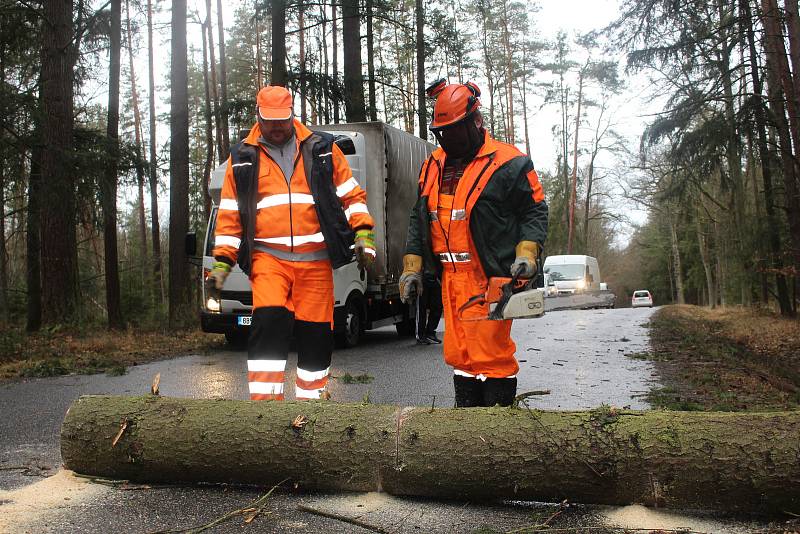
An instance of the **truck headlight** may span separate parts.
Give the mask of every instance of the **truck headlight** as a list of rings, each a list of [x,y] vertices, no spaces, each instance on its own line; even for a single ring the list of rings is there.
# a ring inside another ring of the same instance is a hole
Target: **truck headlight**
[[[212,297],[209,297],[206,303],[206,307],[208,311],[215,312],[219,312],[220,310],[220,302]]]

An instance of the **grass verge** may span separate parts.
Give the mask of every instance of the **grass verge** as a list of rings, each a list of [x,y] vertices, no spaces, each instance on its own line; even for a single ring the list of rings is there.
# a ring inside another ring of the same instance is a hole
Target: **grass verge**
[[[693,306],[667,306],[655,312],[649,324],[652,350],[648,355],[660,376],[663,387],[651,391],[647,399],[654,407],[678,410],[746,411],[767,411],[800,408],[800,321],[781,317],[766,311],[732,308],[714,310]],[[642,352],[630,356],[642,360]]]
[[[124,374],[129,366],[191,353],[199,353],[222,348],[224,344],[224,338],[196,330],[177,331],[147,330],[130,328],[124,331],[109,331],[101,328],[80,330],[61,328],[52,328],[29,334],[18,328],[6,327],[0,330],[0,380],[31,377],[44,377],[71,374],[86,374],[105,373],[116,376]]]

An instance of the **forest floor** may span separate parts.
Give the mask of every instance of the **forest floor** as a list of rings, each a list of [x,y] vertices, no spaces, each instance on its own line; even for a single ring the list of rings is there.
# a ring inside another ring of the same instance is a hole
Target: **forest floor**
[[[634,358],[652,360],[664,387],[651,390],[647,399],[653,407],[680,410],[745,411],[765,411],[795,409],[800,407],[800,320],[783,318],[769,311],[738,308],[710,309],[689,305],[663,307],[654,314],[650,323],[651,352],[629,355]]]
[[[222,336],[203,333],[197,329],[178,331],[168,331],[164,329],[129,328],[122,331],[110,331],[100,327],[81,329],[62,327],[46,328],[36,333],[28,334],[20,327],[6,326],[0,328],[0,381],[17,378],[57,376],[61,375],[106,373],[112,375],[123,375],[129,366],[189,354],[203,353],[223,348],[225,340]]]

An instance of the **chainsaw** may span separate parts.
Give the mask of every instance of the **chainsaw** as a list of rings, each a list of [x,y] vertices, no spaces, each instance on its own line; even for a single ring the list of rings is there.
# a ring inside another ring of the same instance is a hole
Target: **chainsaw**
[[[511,278],[505,277],[490,277],[486,292],[472,297],[458,309],[458,318],[463,321],[501,320],[531,318],[541,317],[544,313],[544,290],[534,287],[535,277],[530,279],[523,279],[519,278],[524,268],[520,268]],[[486,317],[463,318],[463,312],[467,309],[474,306],[481,306],[488,303],[491,309]]]

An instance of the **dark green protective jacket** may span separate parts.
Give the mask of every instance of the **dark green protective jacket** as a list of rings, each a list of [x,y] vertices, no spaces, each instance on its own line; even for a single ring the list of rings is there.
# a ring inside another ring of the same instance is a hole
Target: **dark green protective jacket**
[[[547,235],[548,223],[548,207],[545,200],[534,202],[534,193],[527,174],[534,170],[531,160],[512,146],[492,140],[487,135],[487,141],[491,146],[482,148],[471,164],[483,168],[489,158],[495,157],[496,152],[486,152],[496,145],[501,150],[513,150],[520,154],[507,161],[496,169],[474,203],[469,220],[470,233],[483,270],[486,277],[510,277],[510,268],[515,258],[515,247],[521,241],[534,241],[543,247]],[[420,176],[419,198],[411,211],[405,253],[423,256],[425,272],[441,273],[442,265],[438,258],[434,256],[432,247],[428,201],[423,181],[426,177]],[[428,163],[439,167],[444,160],[442,149],[436,149]],[[428,180],[437,179],[439,168],[428,173]]]

